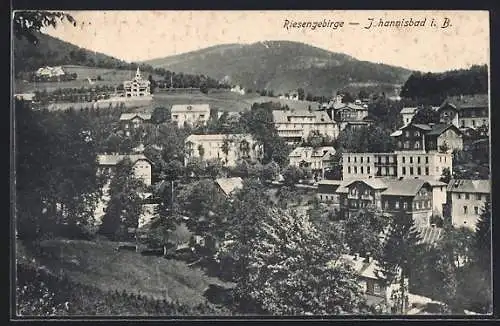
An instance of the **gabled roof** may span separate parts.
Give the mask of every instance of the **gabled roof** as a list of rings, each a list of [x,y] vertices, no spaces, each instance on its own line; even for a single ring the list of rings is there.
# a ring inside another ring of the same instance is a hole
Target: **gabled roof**
[[[171,112],[171,113],[190,112],[199,112],[208,113],[210,112],[210,108],[209,104],[174,104],[176,105],[172,105]]]
[[[449,97],[442,103],[441,108],[445,106],[446,104],[450,104],[455,107],[459,110],[465,108],[488,108],[488,94],[477,94],[475,95],[469,95],[457,96]]]
[[[355,271],[357,275],[364,278],[368,278],[377,280],[385,278],[381,272],[378,261],[374,260],[368,261],[366,258],[343,254],[336,262],[330,262],[328,266],[333,266],[342,264],[346,264],[350,266]]]
[[[419,179],[400,179],[402,180],[394,179],[385,179],[384,182],[388,188],[382,192],[382,195],[387,196],[415,196],[422,187],[426,185],[429,186],[431,185],[425,180]]]
[[[325,179],[318,181],[318,185],[327,185],[340,186],[342,184],[342,180],[330,180]]]
[[[312,122],[306,121],[303,123],[334,123],[325,111],[320,111],[298,110],[292,110],[288,111],[280,110],[272,110],[274,124],[275,123],[294,123],[288,121],[288,117],[310,117],[314,118]]]
[[[440,135],[447,130],[451,128],[455,130],[458,134],[461,134],[460,130],[454,125],[452,124],[435,124],[431,126],[432,130],[427,133],[427,135],[434,135],[438,136]]]
[[[334,147],[330,146],[324,146],[316,148],[315,148],[309,146],[305,147],[298,147],[293,150],[289,155],[289,157],[302,157],[303,154],[306,154],[306,156],[317,157],[323,157],[327,154],[329,153],[333,155],[335,151]]]
[[[417,107],[405,107],[399,112],[402,114],[413,114],[417,112],[419,108]]]
[[[442,233],[442,228],[434,227],[418,227],[417,230],[419,233],[421,239],[418,243],[428,244],[432,244],[440,240],[442,236],[443,232]]]
[[[118,154],[100,154],[102,155],[97,155],[99,165],[113,166],[118,164],[121,161],[126,158],[130,159],[130,160],[133,164],[140,160],[145,160],[149,162],[151,162],[145,155],[139,154],[132,154],[128,155]]]
[[[233,177],[231,178],[219,178],[215,180],[215,181],[224,193],[227,197],[228,196],[234,191],[237,189],[241,189],[243,186],[243,181],[241,177]]]
[[[447,190],[449,192],[458,192],[479,193],[491,193],[490,180],[483,179],[483,180],[459,179],[451,179],[448,185]]]
[[[206,134],[200,135],[196,134],[192,134],[186,138],[185,142],[209,141],[220,142],[224,141],[224,139],[237,140],[242,140],[244,139],[248,141],[253,141],[253,138],[251,134]]]
[[[134,119],[136,117],[138,117],[142,119],[143,120],[151,120],[151,114],[149,113],[122,113],[120,117],[120,121],[126,121]]]
[[[364,183],[370,187],[374,189],[383,189],[387,188],[387,184],[386,186],[385,182],[378,178],[372,178],[368,179],[355,179],[350,181],[345,184],[345,187],[349,187],[352,184],[356,182],[360,182]]]
[[[354,103],[345,103],[337,102],[333,104],[333,107],[335,110],[340,109],[359,110],[364,111],[369,110],[365,107],[361,106]]]

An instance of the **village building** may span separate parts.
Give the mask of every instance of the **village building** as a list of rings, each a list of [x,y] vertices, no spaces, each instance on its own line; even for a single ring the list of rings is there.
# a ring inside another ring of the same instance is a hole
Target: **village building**
[[[469,128],[476,129],[482,126],[489,127],[489,103],[487,94],[478,94],[476,95],[465,95],[452,97],[448,97],[441,105],[438,110],[441,122],[452,124],[461,129]]]
[[[431,184],[425,180],[417,179],[359,179],[346,182],[339,186],[336,191],[339,195],[340,211],[340,218],[347,219],[351,214],[355,214],[362,208],[376,209],[391,215],[406,214],[412,217],[417,227],[430,226],[430,218],[433,213],[433,190]]]
[[[189,135],[185,141],[187,156],[185,162],[186,166],[191,159],[212,160],[219,160],[227,167],[235,166],[239,160],[244,160],[257,161],[261,159],[263,154],[263,146],[258,142],[249,134],[211,134],[207,135]]]
[[[245,89],[241,87],[238,85],[235,86],[230,89],[231,92],[237,93],[241,95],[245,95]]]
[[[445,151],[450,153],[454,150],[463,150],[463,140],[462,133],[454,124],[419,124],[411,123],[402,127],[391,134],[397,141],[397,150],[407,152],[416,152]]]
[[[292,110],[288,111],[282,110],[272,110],[273,120],[279,136],[283,138],[289,143],[298,143],[308,138],[310,134],[314,131],[323,136],[327,136],[333,139],[338,137],[339,132],[337,124],[323,111],[297,110]]]
[[[323,146],[315,148],[311,147],[298,147],[293,150],[289,155],[289,165],[304,168],[310,168],[317,179],[319,178],[324,179],[325,170],[331,166],[335,152],[335,149],[331,146]]]
[[[407,125],[411,123],[414,116],[415,116],[419,109],[418,107],[404,107],[400,112],[403,121],[403,125]]]
[[[446,168],[452,171],[452,154],[433,152],[428,153],[424,152],[408,152],[386,153],[352,153],[346,152],[342,154],[342,178],[345,180],[360,178],[377,178],[382,177],[405,178],[416,178],[428,180],[439,180]]]
[[[146,186],[150,186],[152,182],[151,183],[152,167],[152,162],[145,156],[141,154],[131,154],[127,155],[117,154],[101,154],[97,156],[98,160],[98,173],[106,173],[112,175],[118,163],[127,158],[132,162],[133,166],[133,171],[135,176],[143,181]]]
[[[341,130],[343,130],[348,126],[356,128],[357,127],[369,126],[372,122],[367,120],[368,114],[368,109],[367,105],[356,104],[354,103],[349,103],[335,102],[331,108],[327,109],[327,113],[333,120],[339,124]]]
[[[357,275],[357,280],[365,296],[368,306],[390,307],[394,305],[394,301],[391,299],[393,292],[400,290],[401,270],[398,271],[399,276],[396,276],[392,282],[388,282],[386,277],[383,272],[379,262],[371,257],[361,257],[357,254],[353,255],[344,254],[338,259],[329,263],[329,266],[337,266],[345,264],[351,267]],[[408,280],[407,277],[404,281],[406,288],[408,285]]]
[[[61,66],[49,67],[51,66],[46,66],[38,69],[34,74],[38,77],[46,78],[57,77],[62,76],[66,74],[64,70]]]
[[[481,214],[486,202],[491,200],[491,189],[490,180],[478,180],[452,179],[449,183],[447,189],[447,199],[444,212],[444,217],[447,223],[451,223],[455,227],[466,227],[474,231],[475,231],[477,221]]]
[[[120,127],[126,136],[130,136],[131,131],[133,131],[144,125],[151,123],[151,113],[122,113],[119,120],[120,122]]]
[[[206,125],[206,124],[210,117],[210,108],[209,104],[177,104],[172,106],[171,111],[171,121],[177,124],[179,128],[183,128],[186,123],[191,126],[202,125]]]
[[[125,97],[146,97],[151,95],[150,88],[150,81],[142,78],[139,68],[137,69],[134,79],[129,81],[124,81],[123,84],[124,89]]]

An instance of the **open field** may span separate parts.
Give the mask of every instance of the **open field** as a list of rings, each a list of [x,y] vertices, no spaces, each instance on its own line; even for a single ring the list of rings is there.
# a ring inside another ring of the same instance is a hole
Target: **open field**
[[[125,290],[129,292],[148,296],[158,299],[176,300],[187,305],[194,306],[207,300],[203,295],[210,284],[230,286],[231,284],[223,282],[216,278],[206,276],[204,272],[196,268],[189,267],[184,262],[152,256],[144,256],[133,251],[116,251],[117,243],[106,241],[52,240],[42,242],[42,257],[38,257],[39,263],[45,266],[52,272],[57,273],[61,270],[74,282],[95,286],[105,291]]]

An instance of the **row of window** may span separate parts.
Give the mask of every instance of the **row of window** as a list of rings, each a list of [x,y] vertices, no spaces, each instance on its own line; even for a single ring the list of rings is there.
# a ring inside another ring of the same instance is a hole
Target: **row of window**
[[[420,131],[416,130],[418,131],[414,131],[413,134],[413,136],[418,137],[422,136],[421,135]],[[411,131],[407,131],[409,130],[405,131],[405,135],[406,137],[410,137],[412,135]]]
[[[193,114],[189,115],[194,118],[203,119],[204,119],[205,115],[204,114],[200,114],[197,116]],[[179,116],[177,114],[173,114],[175,115],[172,115],[172,119],[177,120]],[[190,116],[186,115],[185,116],[186,119]]]
[[[367,166],[366,169],[366,174],[370,174],[371,172],[370,166]],[[358,172],[358,167],[356,166],[353,167],[354,173],[355,174],[359,173]],[[360,173],[363,174],[364,174],[364,170],[365,171],[363,166],[361,166],[360,169]],[[351,166],[347,166],[348,174],[351,174]]]
[[[411,205],[413,210],[426,209],[431,209],[431,200],[419,201],[415,201],[412,206],[410,202],[404,201],[401,202],[397,200],[390,205],[389,201],[386,200],[384,203],[383,209],[399,209],[408,210]],[[349,200],[349,208],[364,208],[368,207],[373,204],[368,201],[364,200]],[[347,204],[347,200],[345,200],[344,203]]]
[[[456,195],[455,195],[457,199],[464,199],[468,200],[472,198],[473,198],[474,194],[464,193],[456,193]],[[486,195],[476,194],[475,195],[475,199],[477,200],[481,200],[484,196],[484,199],[482,200],[486,200]]]
[[[466,127],[466,123],[465,125],[466,120],[461,120],[461,127]],[[471,123],[472,121],[472,126],[474,127],[478,125],[477,123],[476,125],[476,120],[472,120]],[[484,126],[486,126],[488,121],[483,119],[482,124]]]
[[[479,215],[480,211],[479,213],[479,208],[478,206],[474,206],[473,209],[474,209],[474,213],[475,215]],[[466,215],[468,214],[468,206],[463,206],[463,214]]]
[[[409,172],[408,175],[414,175],[414,167],[409,167],[408,172]],[[406,167],[402,167],[401,170],[402,175],[407,175],[407,171]],[[421,167],[417,167],[416,175],[422,175],[422,171]],[[429,167],[425,167],[425,175],[429,175]],[[436,167],[436,172],[439,173],[439,167]]]

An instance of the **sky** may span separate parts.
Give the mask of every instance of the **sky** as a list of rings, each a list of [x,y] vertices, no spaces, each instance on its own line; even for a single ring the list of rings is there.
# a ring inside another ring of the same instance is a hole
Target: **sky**
[[[78,11],[70,12],[79,24],[75,27],[67,23],[59,24],[56,29],[48,28],[43,32],[90,50],[100,52],[130,62],[136,62],[179,54],[220,44],[235,43],[247,44],[270,40],[284,40],[301,42],[335,52],[345,53],[361,60],[400,66],[414,70],[436,72],[469,67],[474,64],[489,64],[489,17],[487,11],[363,11]],[[421,21],[425,19],[425,25],[414,27],[368,27],[371,17],[376,24],[382,21]],[[290,27],[295,22],[324,22],[328,25],[344,23],[341,27],[298,28]],[[447,28],[441,28],[446,18],[450,24]],[[433,18],[436,26],[430,26]],[[284,27],[287,20],[289,28]],[[348,23],[360,23],[355,26]]]

